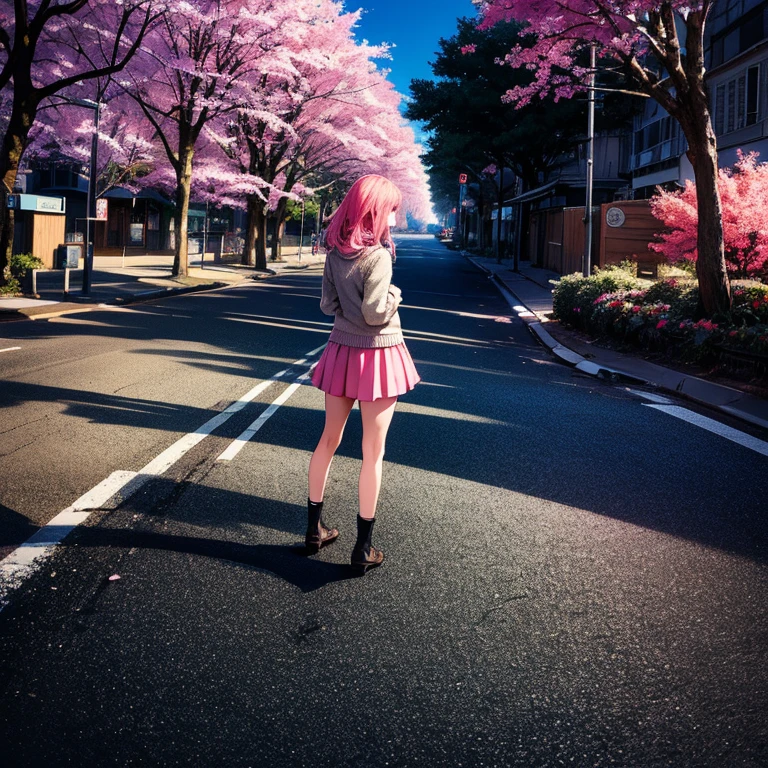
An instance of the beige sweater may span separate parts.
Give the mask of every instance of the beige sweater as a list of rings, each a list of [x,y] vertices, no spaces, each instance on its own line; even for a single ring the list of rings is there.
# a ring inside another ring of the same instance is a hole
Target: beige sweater
[[[322,287],[321,309],[325,314],[335,316],[334,325],[329,340],[343,345],[360,348],[376,348],[393,346],[403,342],[402,330],[397,309],[401,302],[401,290],[392,284],[392,257],[388,250],[381,246],[364,250],[358,255],[345,257],[333,248],[326,256]]]

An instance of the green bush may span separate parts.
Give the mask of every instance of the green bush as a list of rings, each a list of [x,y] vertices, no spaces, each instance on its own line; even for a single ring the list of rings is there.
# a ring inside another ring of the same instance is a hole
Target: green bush
[[[642,282],[619,266],[613,266],[597,271],[587,279],[578,273],[566,276],[554,282],[553,299],[553,309],[555,318],[562,322],[584,329],[589,327],[595,307],[595,300],[602,295],[627,290],[639,290],[642,286]]]
[[[697,285],[691,281],[681,281],[674,279],[669,279],[656,282],[646,291],[645,302],[651,304],[658,303],[671,305],[670,313],[673,319],[683,319],[695,316],[698,306],[699,295]]]
[[[698,306],[698,287],[693,281],[671,279],[659,281],[647,287],[618,269],[601,271],[587,279],[579,275],[567,276],[555,283],[554,296],[555,318],[597,336],[605,336],[651,349],[660,350],[684,359],[705,362],[715,362],[723,352],[746,352],[760,359],[768,359],[768,286],[753,282],[733,283],[733,309],[727,316],[694,320]]]
[[[768,324],[768,286],[758,283],[746,282],[732,283],[732,294],[733,300],[731,314],[731,320],[735,325],[749,327],[761,324]]]
[[[19,282],[16,277],[11,276],[7,282],[4,285],[0,285],[0,295],[13,295],[17,294],[21,292],[21,287]]]
[[[17,278],[23,278],[29,270],[42,268],[43,264],[42,260],[28,253],[24,254],[15,254],[11,256],[10,268],[12,275]]]

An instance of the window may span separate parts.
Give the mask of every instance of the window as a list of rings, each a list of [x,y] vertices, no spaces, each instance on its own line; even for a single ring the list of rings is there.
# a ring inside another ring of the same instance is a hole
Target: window
[[[715,131],[717,135],[722,135],[724,131],[725,103],[725,86],[721,84],[716,87],[714,124],[715,122]]]
[[[726,132],[731,132],[735,129],[736,95],[736,80],[731,80],[727,85],[727,101],[726,124]]]
[[[709,66],[714,68],[728,61],[754,46],[768,37],[768,2],[752,2],[748,0],[742,9],[741,3],[729,4],[727,9],[722,9],[712,18],[712,27],[718,27],[709,44],[710,61]],[[725,25],[718,22],[726,22],[727,26],[724,30]]]
[[[747,71],[746,84],[746,125],[752,125],[758,122],[759,116],[759,81],[760,65],[749,67]]]
[[[67,188],[72,186],[71,170],[69,165],[56,163],[54,166],[53,183],[53,187]]]
[[[738,76],[716,86],[714,104],[714,125],[716,134],[721,135],[757,123],[760,119],[760,64],[749,67]]]

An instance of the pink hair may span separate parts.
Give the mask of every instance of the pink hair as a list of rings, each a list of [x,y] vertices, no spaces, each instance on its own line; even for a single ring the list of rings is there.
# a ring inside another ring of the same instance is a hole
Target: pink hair
[[[402,202],[402,193],[391,181],[379,175],[367,175],[358,179],[353,185],[338,208],[331,216],[326,235],[326,244],[328,248],[335,248],[343,254],[349,256],[367,247],[390,242],[391,238],[388,220],[391,213],[399,208]]]

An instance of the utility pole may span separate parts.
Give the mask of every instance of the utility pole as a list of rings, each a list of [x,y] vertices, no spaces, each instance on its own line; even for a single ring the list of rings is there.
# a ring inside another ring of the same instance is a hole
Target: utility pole
[[[100,102],[85,99],[73,98],[62,98],[66,103],[89,108],[94,110],[94,130],[92,135],[86,209],[86,230],[84,260],[84,266],[82,278],[82,295],[90,295],[92,269],[93,265],[93,252],[90,248],[91,222],[96,219],[96,180],[98,141],[100,126]]]
[[[497,245],[497,254],[496,252],[497,263],[501,263],[502,259],[502,246],[501,242],[502,226],[502,220],[504,197],[504,166],[503,159],[500,168],[500,172],[499,191],[497,201]]]
[[[463,225],[464,221],[464,203],[467,181],[467,174],[463,173],[459,175],[459,201],[457,209],[457,219],[456,226],[460,234],[460,244],[463,249],[465,246],[464,229]]]
[[[590,74],[588,80],[588,151],[586,173],[586,196],[584,221],[585,225],[585,247],[583,261],[583,277],[589,277],[591,273],[592,231],[592,215],[593,183],[594,159],[594,135],[596,47],[594,43],[590,47]]]

